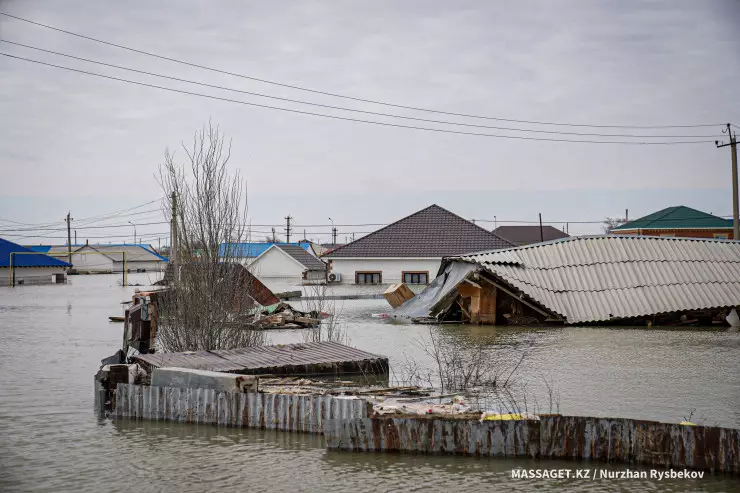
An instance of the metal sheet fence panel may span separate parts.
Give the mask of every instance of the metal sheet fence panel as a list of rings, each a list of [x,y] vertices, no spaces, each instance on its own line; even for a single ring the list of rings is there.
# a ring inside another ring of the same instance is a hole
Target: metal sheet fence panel
[[[635,463],[661,467],[701,469],[740,475],[740,430],[620,419],[564,416],[543,416],[540,421],[485,421],[418,417],[409,418],[335,419],[325,422],[324,431],[327,448],[335,450],[431,453],[444,453],[479,456],[521,457],[583,460],[604,462]]]
[[[333,449],[359,451],[409,452],[426,453],[448,453],[462,455],[482,455],[508,457],[536,457],[539,449],[539,426],[536,422],[522,421],[479,421],[409,418],[384,418],[380,419],[333,419],[325,423],[324,430],[328,448]]]
[[[292,395],[253,393],[236,393],[211,389],[179,388],[119,384],[116,393],[116,406],[113,413],[113,418],[121,418],[177,421],[191,423],[260,428],[317,433],[323,433],[323,424],[329,419],[347,419],[366,418],[368,414],[368,403],[363,399],[313,395]]]

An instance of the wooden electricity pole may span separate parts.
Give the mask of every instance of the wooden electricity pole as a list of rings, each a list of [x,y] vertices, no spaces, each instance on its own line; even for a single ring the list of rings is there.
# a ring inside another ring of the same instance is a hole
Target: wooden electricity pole
[[[740,221],[739,217],[740,207],[738,201],[738,176],[737,153],[737,146],[736,137],[733,133],[729,122],[727,125],[727,132],[730,138],[730,143],[726,144],[719,144],[716,140],[715,143],[717,148],[730,146],[731,154],[732,183],[733,205],[733,240],[740,240]]]

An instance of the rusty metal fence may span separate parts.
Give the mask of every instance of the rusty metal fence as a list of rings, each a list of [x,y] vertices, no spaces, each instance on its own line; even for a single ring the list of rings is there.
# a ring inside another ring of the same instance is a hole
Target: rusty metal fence
[[[332,419],[324,424],[327,447],[334,450],[428,453],[441,453],[478,456],[523,457],[535,459],[572,459],[697,469],[740,475],[740,430],[714,427],[691,426],[625,419],[560,416],[547,416],[538,421],[485,421],[452,419],[414,418]]]
[[[281,430],[297,432],[323,433],[325,421],[331,419],[349,420],[368,417],[368,403],[365,399],[312,395],[299,395],[256,393],[240,393],[193,388],[178,388],[136,385],[132,384],[118,384],[115,394],[115,405],[112,415],[113,419],[127,419],[168,420],[181,422]]]

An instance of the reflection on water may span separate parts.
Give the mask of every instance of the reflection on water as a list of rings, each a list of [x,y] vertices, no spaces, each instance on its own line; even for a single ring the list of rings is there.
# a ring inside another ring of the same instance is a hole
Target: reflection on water
[[[285,491],[490,491],[502,488],[518,491],[740,491],[738,479],[713,477],[699,481],[658,482],[647,480],[577,482],[573,481],[511,480],[509,471],[516,467],[595,467],[570,463],[384,454],[326,453],[321,436],[167,423],[99,421],[92,410],[92,377],[101,359],[113,353],[120,345],[122,325],[108,322],[108,316],[121,314],[120,302],[129,298],[134,289],[117,286],[118,276],[75,276],[71,284],[0,289],[0,491]],[[676,421],[696,407],[695,420],[702,417],[710,424],[740,427],[740,334],[722,331],[603,328],[510,328],[449,325],[438,329],[459,346],[485,340],[492,358],[511,359],[527,354],[521,372],[536,391],[544,375],[551,377],[561,393],[561,407],[564,413],[621,416]],[[417,343],[429,330],[424,326],[401,324],[370,318],[371,314],[389,311],[384,300],[337,301],[353,346],[389,356],[393,365],[418,351]],[[273,342],[302,341],[300,331],[276,331],[269,334]],[[147,283],[147,275],[130,275],[130,283]]]

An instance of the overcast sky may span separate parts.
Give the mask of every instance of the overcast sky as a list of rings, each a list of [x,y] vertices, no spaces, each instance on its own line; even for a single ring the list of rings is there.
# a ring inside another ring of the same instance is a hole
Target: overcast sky
[[[0,57],[0,218],[25,223],[59,222],[69,209],[77,220],[157,200],[161,193],[154,176],[166,147],[175,148],[210,118],[233,140],[231,166],[249,180],[250,214],[255,224],[278,223],[290,212],[298,225],[325,224],[331,216],[337,224],[387,223],[434,203],[470,219],[536,220],[539,211],[546,221],[589,221],[622,214],[629,207],[631,218],[680,203],[722,215],[731,213],[729,150],[712,145],[632,146],[525,141],[438,133],[332,120],[171,93]],[[401,1],[329,2],[83,1],[0,0],[4,12],[104,40],[240,74],[350,96],[445,111],[513,119],[605,125],[683,125],[730,122],[740,125],[740,2],[733,0],[693,1],[497,1],[463,2]],[[188,67],[103,45],[0,16],[0,38],[96,60],[242,90],[351,108],[467,123],[555,131],[716,136],[722,127],[656,130],[539,126],[416,112],[308,93]],[[250,102],[386,122],[394,120],[271,100],[138,75],[0,43],[0,52],[139,81]],[[474,128],[446,127],[459,130],[506,135],[579,138]],[[133,232],[121,228],[81,232],[81,236],[129,235]],[[154,239],[168,228],[141,225],[138,232]],[[570,225],[572,233],[597,232],[599,225]],[[309,228],[309,236],[328,238],[328,228]],[[162,216],[154,212],[125,219],[155,221]],[[340,239],[351,231],[366,232],[368,227],[340,228]],[[64,241],[52,238],[16,238],[20,242]],[[399,123],[442,128],[440,124],[395,120]]]

